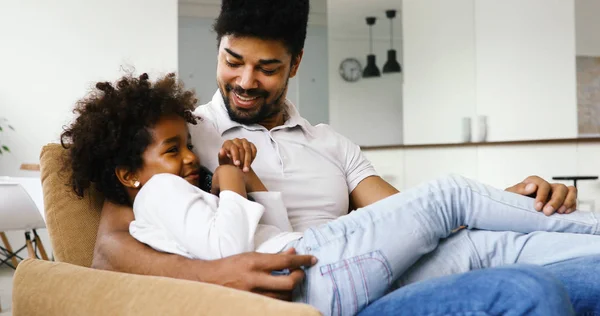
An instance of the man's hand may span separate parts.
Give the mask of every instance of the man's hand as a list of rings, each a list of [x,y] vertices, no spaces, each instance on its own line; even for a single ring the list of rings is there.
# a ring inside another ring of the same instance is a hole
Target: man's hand
[[[224,142],[221,149],[218,154],[219,165],[230,164],[241,168],[244,173],[249,172],[252,163],[256,156],[257,150],[254,144],[245,139],[236,138],[232,140],[228,140]]]
[[[535,209],[539,211],[543,211],[544,214],[549,216],[556,212],[563,214],[568,214],[574,212],[577,204],[577,189],[572,186],[567,187],[565,184],[552,183],[552,184],[537,176],[530,176],[520,183],[506,189],[507,191],[527,196],[535,197]]]
[[[210,270],[211,279],[201,279],[201,281],[252,292],[270,297],[289,301],[292,297],[292,290],[301,283],[304,277],[304,272],[299,267],[310,267],[318,261],[315,257],[307,255],[296,255],[294,249],[291,249],[281,254],[245,253],[228,257],[211,262],[212,267]],[[284,275],[274,276],[270,272],[285,269],[290,269],[290,275]]]

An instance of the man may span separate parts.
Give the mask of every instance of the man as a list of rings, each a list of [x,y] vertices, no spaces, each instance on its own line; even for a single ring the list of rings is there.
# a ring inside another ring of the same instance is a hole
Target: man
[[[286,102],[287,81],[297,73],[301,61],[308,16],[308,0],[261,0],[244,2],[225,0],[222,5],[222,12],[215,25],[219,46],[217,74],[218,91],[210,104],[198,108],[197,113],[203,120],[199,125],[190,127],[194,144],[203,164],[213,171],[224,155],[216,156],[225,139],[247,138],[257,146],[258,152],[252,167],[268,187],[282,192],[292,226],[299,231],[345,214],[348,210],[362,207],[399,192],[377,175],[358,147],[325,125],[314,127],[300,117],[293,106]],[[179,256],[159,253],[139,243],[129,235],[128,228],[133,216],[132,210],[107,203],[103,208],[94,258],[94,267],[132,273],[158,275],[208,282],[284,299],[289,298],[290,292],[302,280],[303,274],[299,267],[314,265],[315,258],[288,253],[275,255],[248,253],[213,261],[191,260]],[[405,298],[431,293],[436,285],[435,292],[473,283],[490,289],[490,299],[496,295],[511,293],[515,290],[511,284],[500,282],[493,276],[504,275],[501,270],[489,269],[431,283],[426,288],[417,284],[404,287],[389,295],[372,308],[396,306],[393,302],[402,302],[407,309],[410,302]],[[538,202],[537,209],[549,215],[555,212],[568,213],[575,209],[576,191],[563,185],[551,184],[537,177],[530,177],[507,190],[526,195],[535,195]],[[541,287],[560,296],[562,284],[544,274],[526,283],[524,289]],[[505,305],[517,303],[550,306],[547,298],[540,291],[530,290],[531,296],[524,295],[514,296]],[[445,301],[436,299],[429,302],[430,306],[444,306],[457,298],[449,298]],[[270,271],[286,269],[293,271],[289,276],[273,276]],[[250,160],[245,157],[237,157],[240,167],[249,168]],[[463,301],[486,299],[479,297],[465,297]],[[420,307],[411,305],[412,311],[417,315]],[[363,313],[371,312],[369,307]]]

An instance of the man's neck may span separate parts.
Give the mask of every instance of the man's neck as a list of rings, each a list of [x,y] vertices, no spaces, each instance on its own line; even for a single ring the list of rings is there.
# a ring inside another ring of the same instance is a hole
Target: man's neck
[[[261,125],[267,129],[268,130],[270,130],[278,126],[282,126],[287,120],[289,117],[288,113],[287,115],[287,110],[282,110],[284,111],[281,111],[277,114],[259,123]]]

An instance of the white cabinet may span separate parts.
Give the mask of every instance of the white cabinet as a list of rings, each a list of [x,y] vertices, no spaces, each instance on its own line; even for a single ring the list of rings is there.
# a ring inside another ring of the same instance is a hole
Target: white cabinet
[[[566,138],[575,138],[577,134],[577,113],[574,2],[570,0],[476,0],[475,5],[475,19],[477,114],[488,116],[488,141]]]
[[[404,96],[404,144],[455,143],[463,141],[462,119],[469,116],[474,123],[480,116],[487,116],[487,141],[499,141],[577,137],[574,0],[445,0],[403,0]],[[473,141],[478,141],[477,124],[472,124]]]
[[[462,117],[472,117],[475,112],[475,77],[474,0],[404,0],[402,13],[403,33],[403,70],[404,74],[403,105],[404,144],[458,143],[462,141]]]
[[[432,147],[430,148],[416,148],[406,149],[404,153],[404,169],[403,190],[411,188],[424,182],[429,181],[448,174],[457,174],[476,179],[478,178],[478,162],[477,147]]]
[[[527,177],[533,175],[537,175],[551,182],[558,182],[552,180],[552,176],[571,175],[577,175],[577,168],[578,156],[577,147],[575,143],[572,144],[540,144],[489,146],[478,146],[477,150],[478,172],[478,179],[487,184],[500,188],[505,188],[516,184],[523,180]],[[572,183],[564,182],[567,184],[572,185]]]

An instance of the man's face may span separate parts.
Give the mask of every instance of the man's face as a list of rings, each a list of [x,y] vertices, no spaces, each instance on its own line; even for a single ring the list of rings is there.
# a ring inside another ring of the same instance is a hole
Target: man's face
[[[224,36],[221,40],[219,47],[217,70],[217,83],[226,105],[230,118],[235,121],[244,124],[258,124],[278,114],[283,110],[283,106],[286,96],[288,80],[296,75],[301,56],[292,64],[292,57],[282,42],[274,40],[264,40],[253,37],[244,37]]]

